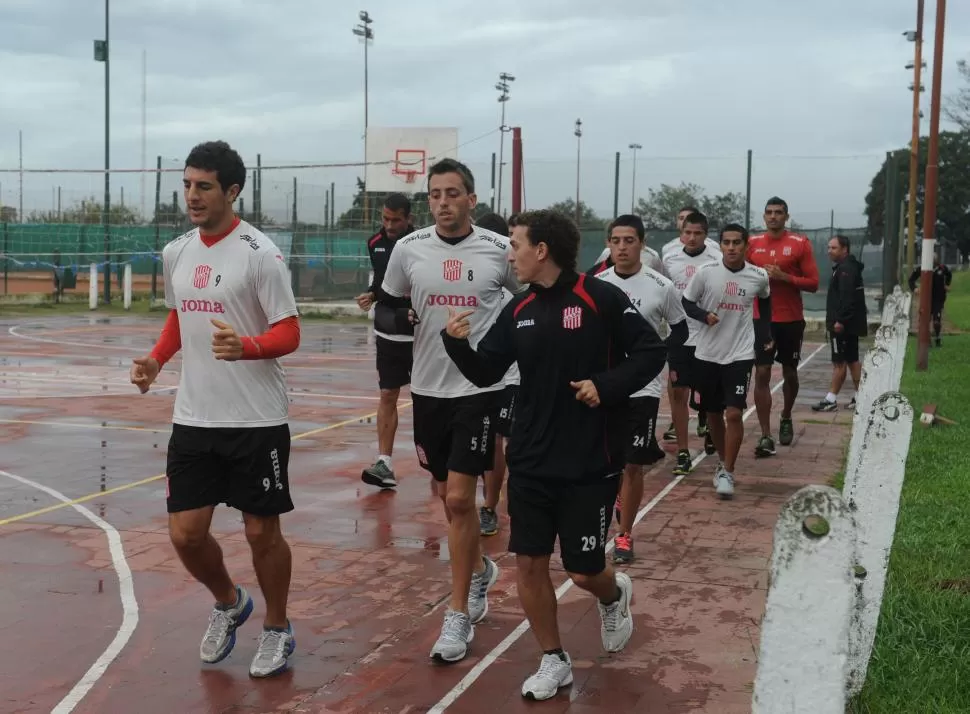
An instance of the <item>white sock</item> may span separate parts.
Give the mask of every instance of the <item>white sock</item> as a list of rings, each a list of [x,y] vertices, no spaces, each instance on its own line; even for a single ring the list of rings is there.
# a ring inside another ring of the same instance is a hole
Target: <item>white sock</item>
[[[837,401],[837,397],[834,393],[830,392],[826,394],[826,401],[831,402],[829,403],[834,403]]]
[[[387,455],[380,455],[378,460],[384,462],[388,469],[392,471],[392,461],[391,456]]]

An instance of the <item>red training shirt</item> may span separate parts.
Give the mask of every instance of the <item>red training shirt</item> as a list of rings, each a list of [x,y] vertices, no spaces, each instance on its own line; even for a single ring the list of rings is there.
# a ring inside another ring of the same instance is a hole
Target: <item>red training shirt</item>
[[[803,236],[797,235],[786,230],[781,236],[776,237],[766,233],[753,236],[749,239],[746,260],[756,266],[764,268],[769,265],[774,264],[791,277],[790,281],[774,279],[770,280],[772,323],[794,322],[804,320],[804,311],[801,291],[816,293],[819,286],[819,275],[811,242]],[[755,307],[755,320],[758,316],[756,302]]]

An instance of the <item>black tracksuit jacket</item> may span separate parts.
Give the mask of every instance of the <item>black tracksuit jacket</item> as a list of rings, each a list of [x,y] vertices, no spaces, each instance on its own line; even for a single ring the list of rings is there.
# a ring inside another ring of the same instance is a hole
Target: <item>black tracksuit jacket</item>
[[[378,232],[368,239],[368,251],[373,271],[373,280],[367,290],[375,296],[374,319],[374,330],[390,335],[414,335],[414,328],[407,318],[407,312],[411,306],[410,299],[393,297],[384,292],[381,288],[391,253],[397,241],[389,238],[382,227]],[[413,227],[409,226],[405,236],[413,231]]]
[[[448,355],[470,382],[484,388],[500,381],[513,361],[518,363],[521,379],[516,404],[515,424],[506,452],[510,475],[546,480],[579,481],[599,479],[620,472],[625,464],[625,445],[629,436],[628,397],[660,374],[666,359],[666,345],[621,290],[606,282],[573,273],[563,273],[555,285],[549,288],[534,285],[511,300],[474,350],[467,341],[453,338],[441,332]],[[602,403],[594,409],[579,401],[570,382],[592,379]]]

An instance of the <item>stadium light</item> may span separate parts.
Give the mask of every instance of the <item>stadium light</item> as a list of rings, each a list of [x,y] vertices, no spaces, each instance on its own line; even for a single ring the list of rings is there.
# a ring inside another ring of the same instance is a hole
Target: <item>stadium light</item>
[[[920,94],[924,89],[921,80],[921,70],[927,65],[922,60],[923,23],[924,11],[924,0],[918,0],[916,31],[904,33],[908,40],[915,42],[914,60],[906,64],[906,68],[914,70],[914,80],[910,87],[913,92],[912,122],[909,174],[909,193],[907,205],[907,244],[906,248],[907,276],[913,273],[915,259],[915,236],[917,228],[916,207],[916,197],[918,184],[920,125],[923,115],[920,109]],[[914,91],[915,87],[920,87],[920,92]]]
[[[501,105],[502,109],[501,114],[500,139],[499,166],[498,188],[497,207],[496,212],[501,215],[502,186],[503,180],[504,154],[504,135],[511,129],[505,125],[505,118],[506,104],[509,98],[510,83],[515,81],[515,77],[508,73],[502,72],[499,76],[499,82],[495,84],[495,89],[499,91],[500,95],[497,100]]]
[[[581,214],[580,205],[580,152],[582,132],[582,123],[581,119],[577,118],[575,124],[574,134],[577,138],[577,154],[576,177],[576,196],[575,219],[578,228],[580,225]]]
[[[366,227],[369,218],[368,193],[369,188],[366,183],[366,178],[368,165],[367,138],[369,122],[368,79],[368,47],[374,38],[374,33],[370,26],[374,21],[366,10],[361,10],[358,15],[360,23],[353,28],[353,34],[359,37],[363,43],[364,49],[364,165],[363,223]]]
[[[110,86],[109,59],[110,55],[109,44],[109,0],[105,0],[105,29],[104,40],[94,40],[94,61],[103,62],[105,67],[104,88],[105,111],[104,118],[104,198],[102,208],[102,220],[104,231],[105,264],[104,271],[104,300],[106,304],[110,304],[111,265],[110,258],[110,223],[109,219],[110,205],[110,175],[109,171],[110,161]]]

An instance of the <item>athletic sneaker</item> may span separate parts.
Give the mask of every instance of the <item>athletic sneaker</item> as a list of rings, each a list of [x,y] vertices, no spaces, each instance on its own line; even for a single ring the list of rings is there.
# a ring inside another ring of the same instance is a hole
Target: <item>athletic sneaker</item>
[[[715,488],[718,486],[720,474],[726,472],[723,463],[719,461],[716,466],[714,471],[713,480],[713,485]]]
[[[811,407],[814,412],[833,412],[837,410],[837,403],[823,398],[821,401]]]
[[[676,431],[672,422],[664,433],[663,432],[662,439],[668,442],[672,441],[676,441]]]
[[[488,607],[487,591],[497,582],[499,570],[495,562],[486,556],[482,556],[485,562],[485,569],[480,573],[473,573],[469,591],[468,606],[470,620],[474,624],[479,623],[487,615]]]
[[[430,655],[432,659],[438,662],[455,662],[464,658],[467,652],[467,645],[473,641],[474,635],[474,628],[468,615],[448,608],[445,613],[441,634],[432,649]]]
[[[696,429],[696,434],[698,437],[702,437],[706,436],[709,432],[709,428],[707,424],[703,424],[698,422]]]
[[[253,609],[253,600],[246,590],[242,586],[236,585],[236,604],[228,608],[214,607],[210,615],[208,626],[200,646],[200,656],[203,662],[213,664],[222,660],[230,654],[235,644],[236,638],[236,629],[247,621]]]
[[[613,562],[617,564],[623,564],[631,562],[634,556],[633,549],[633,540],[631,535],[627,533],[618,533],[615,538],[615,544],[613,556]]]
[[[606,605],[598,601],[597,605],[601,618],[601,638],[604,649],[608,652],[618,652],[625,647],[632,635],[634,625],[630,605],[633,594],[633,587],[631,578],[625,573],[617,572],[614,577],[621,596],[616,602]]]
[[[682,450],[678,452],[676,464],[673,469],[673,475],[686,475],[690,473],[692,469],[692,460],[690,452],[687,450]]]
[[[263,628],[258,641],[257,650],[250,667],[250,676],[259,678],[268,677],[284,672],[288,665],[288,658],[295,649],[295,639],[292,625],[289,621],[285,630]]]
[[[704,450],[707,455],[713,455],[716,451],[716,447],[713,441],[713,439],[709,431],[704,435]]]
[[[724,500],[731,499],[734,494],[734,476],[722,468],[722,469],[716,476],[716,492],[719,497]]]
[[[856,407],[856,399],[853,395],[853,397],[846,407],[848,411],[855,411]]]
[[[793,423],[791,418],[783,418],[780,420],[779,433],[779,443],[786,446],[792,443],[794,435]]]
[[[498,530],[498,520],[497,513],[492,509],[484,506],[480,508],[480,534],[483,536],[491,536],[497,534]]]
[[[380,459],[370,467],[363,470],[361,477],[362,481],[370,485],[378,486],[383,489],[396,488],[397,482],[393,471],[387,465],[384,461]]]
[[[755,456],[760,458],[775,455],[776,453],[774,441],[771,436],[765,435],[760,438],[755,448]]]
[[[555,654],[544,654],[541,659],[539,669],[524,682],[521,690],[523,698],[540,701],[554,697],[559,688],[570,685],[573,680],[571,660],[566,652],[561,655]]]

